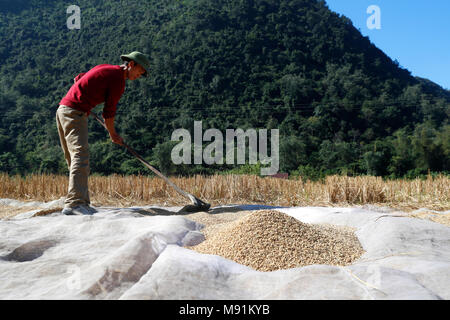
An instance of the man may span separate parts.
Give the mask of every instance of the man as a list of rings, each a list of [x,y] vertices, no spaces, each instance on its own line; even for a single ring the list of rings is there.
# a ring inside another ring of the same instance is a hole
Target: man
[[[99,104],[104,103],[104,107],[102,115],[112,142],[122,146],[123,140],[117,133],[114,126],[117,104],[124,92],[126,80],[136,80],[142,76],[146,77],[150,66],[149,58],[141,53],[136,51],[126,55],[122,55],[123,66],[104,64],[96,66],[87,72],[80,74],[74,79],[74,83],[64,98],[60,101],[56,116],[56,120],[61,144],[69,170],[69,186],[64,208],[62,214],[77,215],[93,214],[97,211],[90,206],[90,200],[88,188],[89,164],[88,135],[88,117],[91,110]]]

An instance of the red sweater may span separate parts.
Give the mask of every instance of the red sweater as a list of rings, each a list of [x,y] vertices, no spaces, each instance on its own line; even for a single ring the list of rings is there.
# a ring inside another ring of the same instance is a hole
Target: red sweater
[[[64,105],[89,114],[94,107],[104,102],[103,116],[105,119],[114,117],[116,113],[117,105],[125,89],[124,71],[120,66],[114,65],[102,64],[93,68],[86,73],[81,73],[75,78],[75,82],[69,90],[65,97],[60,101],[59,105]]]

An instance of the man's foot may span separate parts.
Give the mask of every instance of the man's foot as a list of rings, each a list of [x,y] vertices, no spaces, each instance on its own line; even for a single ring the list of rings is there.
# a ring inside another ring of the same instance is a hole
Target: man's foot
[[[68,215],[91,215],[97,212],[97,210],[87,205],[77,205],[79,206],[71,207],[65,207],[62,211],[63,214]]]

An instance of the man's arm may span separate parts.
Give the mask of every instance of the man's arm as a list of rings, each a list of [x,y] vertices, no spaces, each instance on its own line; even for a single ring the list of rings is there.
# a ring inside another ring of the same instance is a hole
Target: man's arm
[[[104,122],[107,129],[110,135],[112,142],[123,146],[124,142],[121,136],[118,135],[115,129],[114,122],[115,118],[113,117],[109,118],[104,119]]]

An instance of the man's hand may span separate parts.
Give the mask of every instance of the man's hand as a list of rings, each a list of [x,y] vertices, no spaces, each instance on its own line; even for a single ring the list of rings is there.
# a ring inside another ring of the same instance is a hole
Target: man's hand
[[[110,137],[112,142],[123,146],[124,144],[123,138],[116,133],[111,133],[110,131]]]
[[[124,142],[122,137],[118,135],[116,131],[115,132],[114,121],[114,117],[112,118],[108,118],[103,120],[108,131],[112,142],[117,144],[120,145],[124,145]]]

